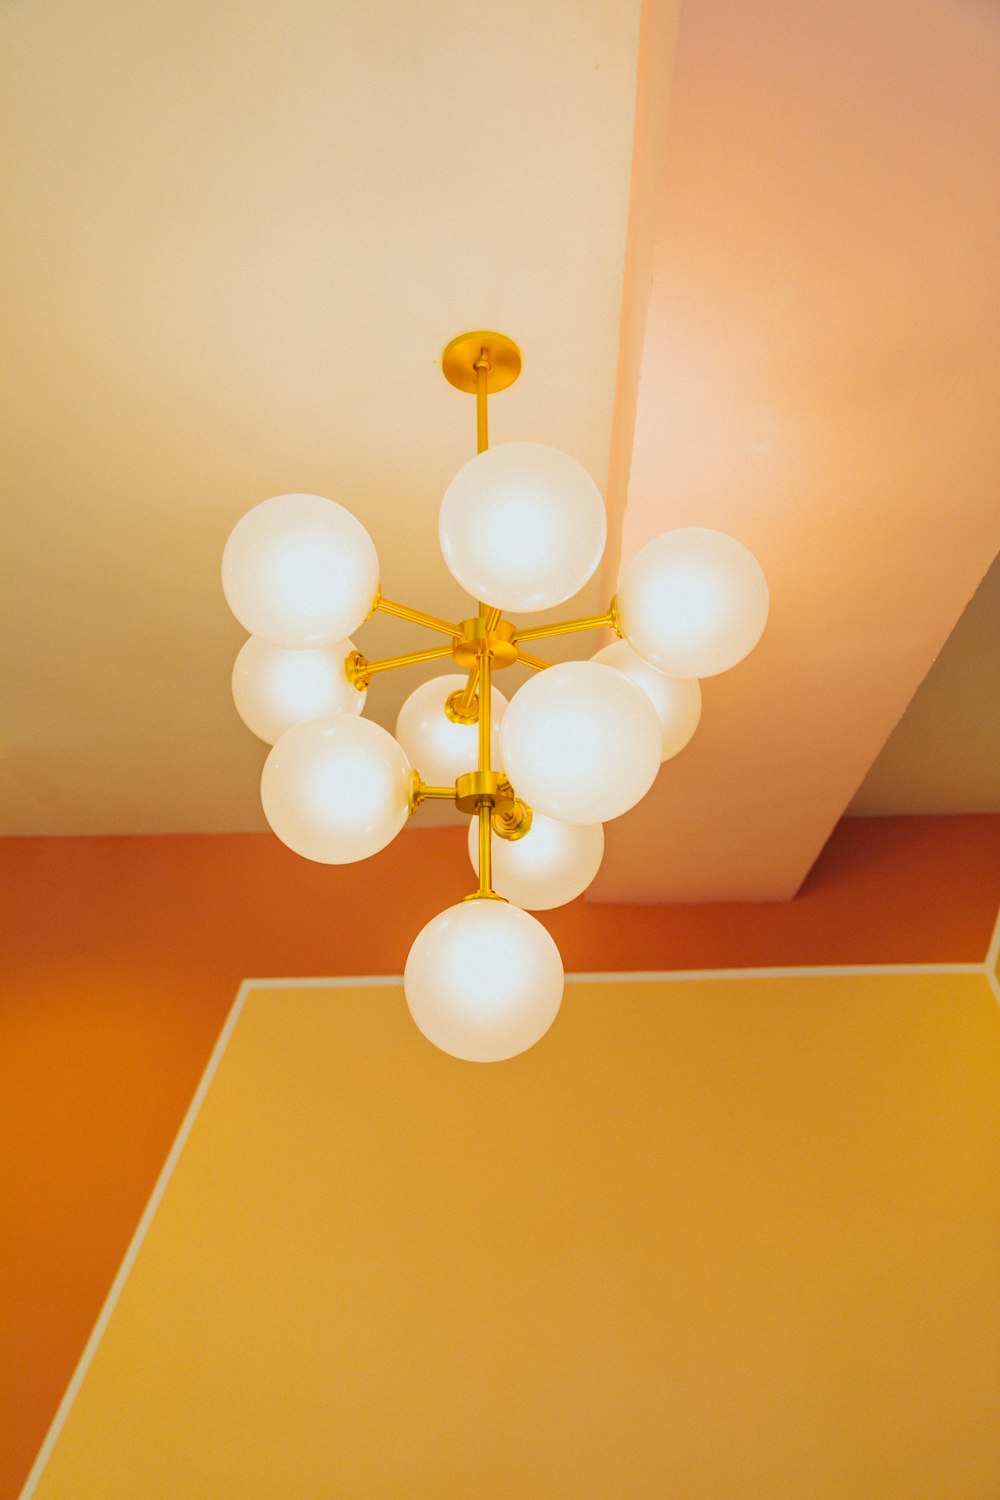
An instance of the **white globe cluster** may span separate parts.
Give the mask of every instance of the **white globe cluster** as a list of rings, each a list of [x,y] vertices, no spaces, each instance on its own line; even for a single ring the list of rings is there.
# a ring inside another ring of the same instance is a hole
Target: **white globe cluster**
[[[648,792],[663,761],[684,749],[702,714],[699,678],[727,670],[756,645],[767,617],[768,592],[759,563],[743,545],[721,532],[690,527],[658,536],[633,557],[622,573],[617,599],[623,637],[590,660],[560,664],[530,678],[509,701],[491,689],[491,767],[502,770],[533,815],[524,836],[493,842],[493,897],[470,898],[433,919],[414,941],[403,976],[408,1005],[419,1029],[441,1049],[463,1059],[489,1062],[517,1055],[547,1032],[562,1002],[563,970],[555,942],[529,911],[552,909],[581,895],[597,873],[604,850],[604,823],[624,814]],[[387,846],[408,819],[414,766],[428,785],[450,785],[477,766],[478,726],[454,721],[445,704],[467,683],[465,675],[441,675],[417,687],[400,709],[394,736],[362,715],[366,696],[346,675],[353,635],[378,605],[379,573],[375,544],[346,508],[314,494],[287,494],[264,501],[239,520],[226,545],[222,567],[224,594],[249,635],[233,667],[233,699],[247,727],[272,746],[262,773],[262,803],[271,828],[297,854],[328,865],[359,861]],[[458,471],[441,504],[438,535],[449,571],[473,597],[506,612],[546,610],[566,601],[593,576],[607,539],[603,500],[589,475],[569,456],[537,443],[511,443],[483,452]],[[469,857],[478,875],[478,819],[471,820]]]

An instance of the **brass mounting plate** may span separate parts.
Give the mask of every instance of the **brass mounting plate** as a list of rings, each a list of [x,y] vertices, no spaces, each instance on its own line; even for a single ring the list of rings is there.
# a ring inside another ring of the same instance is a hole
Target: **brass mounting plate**
[[[484,348],[488,351],[491,367],[487,375],[487,393],[492,394],[504,390],[514,383],[520,374],[522,361],[519,348],[509,337],[495,331],[475,330],[459,336],[448,344],[442,354],[442,370],[449,383],[463,392],[474,394],[477,389],[477,378],[474,366]]]

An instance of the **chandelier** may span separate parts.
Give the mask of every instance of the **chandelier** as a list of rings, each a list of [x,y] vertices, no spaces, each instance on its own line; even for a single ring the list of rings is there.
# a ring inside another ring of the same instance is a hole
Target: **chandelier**
[[[462,1060],[497,1061],[522,1053],[549,1029],[561,1004],[565,976],[556,943],[532,912],[556,907],[581,894],[597,874],[604,848],[604,825],[641,801],[663,762],[687,745],[701,717],[700,680],[741,661],[761,637],[768,610],[768,587],[755,557],[735,538],[705,527],[669,530],[644,546],[627,565],[606,614],[545,624],[515,624],[505,616],[550,610],[573,596],[595,573],[607,540],[604,502],[591,476],[566,453],[531,441],[488,447],[488,395],[510,387],[521,371],[521,352],[505,335],[479,330],[452,340],[442,355],[443,374],[455,388],[476,396],[477,453],[450,482],[439,510],[439,540],[448,570],[477,603],[476,613],[456,624],[388,599],[381,593],[376,547],[351,512],[320,495],[286,494],[262,501],[240,519],[227,541],[222,562],[223,588],[232,612],[250,633],[233,670],[233,699],[246,726],[270,745],[260,790],[266,819],[281,841],[306,858],[333,865],[362,860],[385,847],[426,800],[445,799],[470,816],[469,853],[478,888],[426,924],[411,946],[404,973],[405,998],[417,1027],[432,1043]],[[402,705],[394,736],[361,715],[372,676],[414,664],[449,660],[460,670],[424,681]],[[377,610],[446,637],[444,644],[380,660],[367,660],[350,637]],[[608,627],[620,638],[588,660],[551,664],[535,655],[535,643],[548,637]],[[508,700],[493,686],[494,675],[518,661],[534,673]]]

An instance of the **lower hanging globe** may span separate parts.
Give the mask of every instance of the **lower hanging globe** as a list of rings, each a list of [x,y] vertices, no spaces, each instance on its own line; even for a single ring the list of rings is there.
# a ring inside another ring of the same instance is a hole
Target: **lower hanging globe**
[[[278,646],[252,635],[239,651],[232,674],[233,697],[240,716],[253,733],[272,745],[292,726],[303,721],[336,712],[361,714],[368,690],[358,690],[347,677],[345,660],[355,648],[348,638],[329,647],[296,650]]]
[[[534,1045],[552,1025],[561,1003],[564,981],[562,962],[555,943],[543,925],[526,912],[497,899],[475,897],[451,907],[432,919],[419,933],[409,953],[404,972],[404,992],[415,1025],[431,1043],[453,1056],[472,1062],[497,1062],[513,1057]]]
[[[661,762],[671,758],[687,745],[693,736],[700,721],[702,706],[701,688],[697,679],[676,677],[658,670],[639,657],[626,640],[619,640],[597,652],[591,660],[609,666],[622,673],[644,691],[655,709],[661,725]]]
[[[337,713],[297,724],[281,736],[268,755],[262,775],[261,793],[264,812],[272,829],[285,844],[303,857],[327,864],[351,863],[371,856],[389,844],[408,819],[412,772],[403,750],[385,729],[367,719]]]
[[[518,795],[534,809],[566,823],[595,824],[615,819],[637,803],[651,787],[660,767],[661,733],[656,711],[642,689],[615,670],[601,663],[575,661],[553,666],[528,681],[513,696],[501,727],[501,756],[503,767]]]
[[[430,679],[414,690],[402,705],[396,722],[396,737],[411,763],[419,772],[424,782],[433,785],[451,785],[460,776],[476,768],[478,761],[478,725],[475,721],[469,724],[454,722],[447,717],[445,706],[448,698],[466,687],[467,675],[445,674]],[[507,700],[495,687],[491,692],[491,764],[497,764],[499,752],[499,725],[507,706]]]
[[[497,892],[515,905],[532,911],[552,909],[575,899],[590,885],[600,867],[605,843],[603,825],[566,824],[534,811],[528,833],[513,841],[496,836],[492,843],[492,884]],[[479,823],[474,817],[469,826],[469,853],[474,870],[479,874]]]

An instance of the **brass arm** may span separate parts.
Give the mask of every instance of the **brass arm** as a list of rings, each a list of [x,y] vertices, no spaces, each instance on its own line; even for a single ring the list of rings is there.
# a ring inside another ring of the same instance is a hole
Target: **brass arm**
[[[605,614],[521,629],[516,630],[515,639],[517,643],[559,635],[600,628],[609,628],[615,631],[619,636],[623,635],[617,608],[617,599],[613,598]]]
[[[345,660],[345,671],[352,684],[360,691],[367,687],[373,674],[405,666],[443,658],[452,655],[451,646],[441,646],[418,652],[409,653],[395,657],[369,662],[359,651],[352,652]]]
[[[379,593],[376,599],[374,609],[405,620],[412,622],[457,638],[462,636],[462,626],[452,623],[402,604],[386,599]]]
[[[540,671],[548,669],[553,664],[545,660],[526,653],[518,649],[518,653],[517,660],[526,666],[536,671]]]
[[[456,794],[456,786],[431,786],[422,781],[418,771],[414,770],[412,778],[410,797],[410,814],[414,813],[421,803],[427,800],[441,800],[454,801]]]

